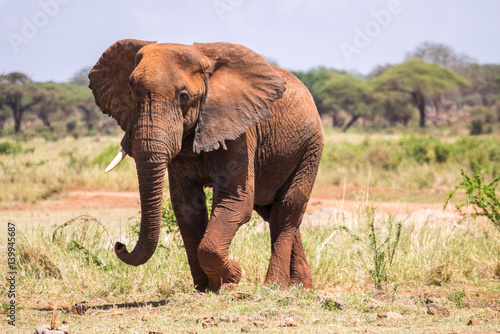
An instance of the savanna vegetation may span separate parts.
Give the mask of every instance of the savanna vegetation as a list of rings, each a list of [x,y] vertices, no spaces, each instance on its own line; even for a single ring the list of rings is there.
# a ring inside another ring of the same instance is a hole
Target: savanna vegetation
[[[188,264],[169,200],[165,197],[160,245],[152,259],[140,267],[130,267],[117,260],[112,247],[117,239],[132,245],[138,237],[137,216],[119,225],[77,211],[72,221],[55,221],[49,226],[19,227],[16,235],[17,291],[17,328],[11,333],[31,333],[38,324],[49,323],[53,304],[58,306],[57,323],[67,322],[73,332],[167,333],[252,332],[348,333],[357,332],[419,332],[496,331],[500,322],[500,237],[497,188],[500,175],[500,65],[485,65],[444,45],[425,43],[409,54],[402,64],[380,66],[367,76],[326,68],[294,73],[309,87],[325,123],[325,146],[314,195],[357,201],[355,211],[332,208],[306,215],[301,230],[316,289],[307,291],[299,287],[286,291],[260,285],[266,273],[270,250],[268,226],[257,216],[241,228],[231,246],[230,256],[238,260],[244,270],[242,283],[237,287],[227,287],[217,294],[197,294],[192,287]],[[121,133],[114,121],[100,114],[87,87],[87,69],[82,69],[67,83],[36,83],[20,72],[0,75],[0,206],[37,203],[63,198],[70,187],[119,191],[137,189],[134,160],[128,158],[108,175],[102,172],[120,148]],[[377,201],[443,203],[451,199],[446,210],[430,213],[424,210],[403,214],[379,210]],[[71,306],[86,300],[90,308],[80,316]],[[0,283],[2,300],[7,301],[6,281]],[[0,262],[7,263],[7,252],[0,252]],[[1,231],[0,249],[5,243],[5,233]],[[0,330],[13,331],[3,321]],[[1,266],[0,275],[7,276],[7,267]],[[2,303],[4,314],[9,303]]]

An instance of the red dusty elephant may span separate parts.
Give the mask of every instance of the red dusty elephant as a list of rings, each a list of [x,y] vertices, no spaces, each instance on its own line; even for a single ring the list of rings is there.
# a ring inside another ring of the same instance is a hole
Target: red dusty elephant
[[[239,227],[249,221],[254,209],[270,224],[271,242],[271,256],[265,284],[281,284],[282,288],[300,284],[307,289],[312,287],[311,275],[304,251],[299,228],[317,172],[323,146],[323,130],[318,113],[310,93],[298,79],[285,70],[272,66],[262,57],[244,46],[228,43],[203,43],[191,45],[166,44],[129,39],[118,41],[106,50],[89,74],[91,88],[97,104],[103,112],[112,116],[125,132],[121,145],[123,149],[107,169],[112,169],[126,154],[134,158],[137,167],[142,213],[139,240],[130,254],[122,243],[116,242],[115,252],[123,262],[135,266],[145,263],[153,254],[158,244],[165,172],[168,168],[170,194],[196,288],[201,291],[218,291],[223,283],[239,283],[241,276],[241,266],[228,258],[228,249]],[[213,187],[213,212],[208,218],[203,187]]]

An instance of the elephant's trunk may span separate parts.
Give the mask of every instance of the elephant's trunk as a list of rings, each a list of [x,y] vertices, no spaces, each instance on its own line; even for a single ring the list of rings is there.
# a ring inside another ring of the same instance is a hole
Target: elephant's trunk
[[[154,253],[158,243],[161,223],[164,177],[166,168],[171,159],[178,153],[181,147],[182,135],[182,122],[176,113],[170,113],[172,119],[153,119],[150,115],[149,111],[154,108],[165,108],[165,103],[153,103],[149,100],[145,107],[146,113],[138,119],[138,123],[132,131],[130,139],[131,151],[136,163],[139,185],[141,208],[141,221],[139,239],[134,249],[129,254],[125,245],[119,242],[115,243],[115,254],[125,263],[136,266],[143,264],[149,260]]]
[[[139,238],[137,243],[133,251],[129,253],[124,244],[117,242],[115,246],[115,251],[119,259],[127,264],[137,266],[143,264],[148,261],[155,252],[159,238],[161,222],[163,191],[163,187],[166,163],[160,163],[136,162],[139,183],[139,187],[141,202],[141,222]]]

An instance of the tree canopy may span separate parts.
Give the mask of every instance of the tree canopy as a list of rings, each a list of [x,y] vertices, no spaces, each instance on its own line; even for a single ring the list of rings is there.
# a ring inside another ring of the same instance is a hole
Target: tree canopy
[[[328,105],[337,115],[341,109],[350,115],[350,119],[342,129],[345,131],[350,128],[360,117],[368,118],[373,118],[375,109],[377,108],[377,102],[373,96],[370,85],[367,81],[357,78],[349,74],[337,74],[332,76],[321,85],[318,90],[318,95],[323,104]]]
[[[387,92],[394,91],[398,91],[410,94],[419,111],[420,120],[419,123],[420,127],[426,127],[425,98],[432,97],[448,92],[457,90],[461,87],[471,85],[469,81],[458,74],[439,65],[434,63],[430,64],[418,59],[412,59],[388,69],[380,76],[374,79],[373,83],[378,91]]]

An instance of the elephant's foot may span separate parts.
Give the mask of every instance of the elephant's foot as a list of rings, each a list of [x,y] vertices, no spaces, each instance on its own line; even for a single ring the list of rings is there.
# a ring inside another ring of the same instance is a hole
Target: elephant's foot
[[[215,278],[209,278],[209,290],[213,292],[219,291],[222,285],[227,284],[238,284],[240,280],[242,275],[242,271],[241,267],[239,263],[233,260],[228,260],[226,267],[222,276],[219,275]]]
[[[309,267],[308,266],[300,269],[303,271],[299,272],[298,270],[293,270],[293,271],[290,278],[289,286],[292,287],[292,286],[301,287],[305,289],[312,289],[313,287],[312,279]]]
[[[290,279],[289,286],[300,286],[306,289],[312,289],[313,287],[311,271],[306,258],[301,239],[299,230],[297,230],[296,237],[294,241],[291,258],[290,273]]]
[[[312,278],[310,269],[305,257],[299,257],[292,253],[291,265],[287,268],[281,268],[276,269],[276,266],[270,265],[264,285],[269,286],[278,286],[281,290],[285,290],[292,286],[301,287],[305,289],[309,289],[313,288]]]
[[[276,288],[282,291],[287,290],[288,290],[288,281],[278,280],[274,280],[268,279],[266,278],[263,285],[272,288]]]
[[[287,290],[289,283],[290,279],[288,267],[284,269],[276,266],[271,263],[266,276],[264,283],[265,286],[273,287],[278,288],[281,290]]]
[[[202,280],[194,280],[194,286],[196,290],[200,292],[204,292],[208,290],[209,288],[209,281],[207,277],[205,276],[206,277]]]

